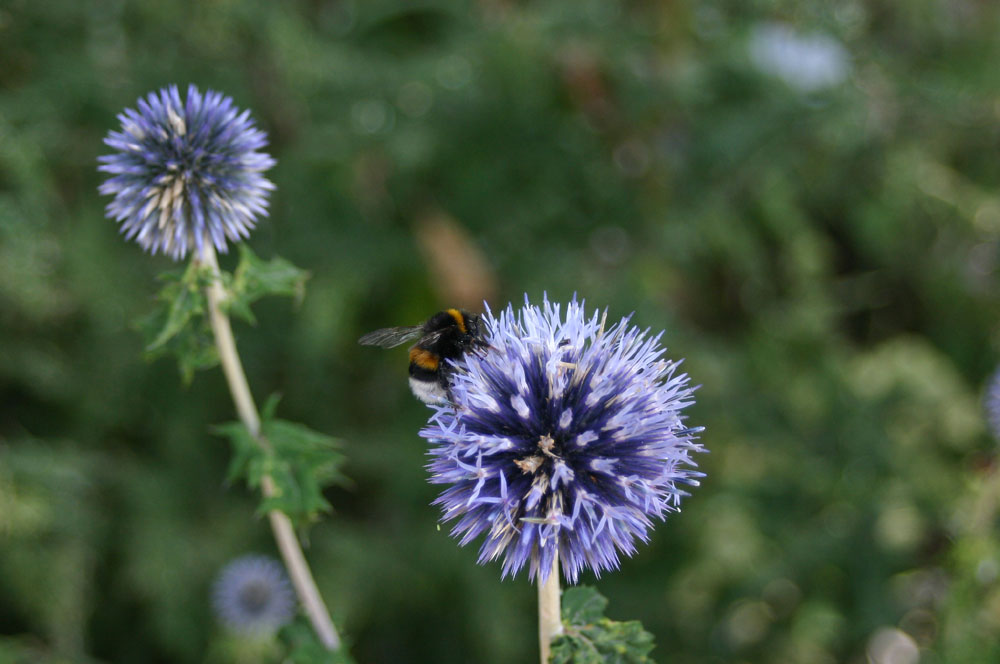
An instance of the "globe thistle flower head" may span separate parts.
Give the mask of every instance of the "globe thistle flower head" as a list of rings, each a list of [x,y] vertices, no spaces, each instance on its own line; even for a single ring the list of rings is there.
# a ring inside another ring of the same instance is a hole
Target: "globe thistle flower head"
[[[984,398],[984,407],[990,431],[996,439],[1000,440],[1000,367],[993,374],[988,381]]]
[[[431,482],[448,485],[436,501],[446,521],[457,520],[451,533],[464,545],[484,534],[479,563],[503,557],[503,576],[514,575],[527,564],[529,577],[546,580],[557,552],[565,578],[574,583],[584,568],[597,573],[619,567],[619,554],[634,554],[636,540],[647,541],[652,521],[678,509],[684,486],[699,484],[692,453],[704,451],[694,438],[702,429],[686,427],[681,411],[694,402],[687,375],[676,371],[679,363],[667,359],[657,337],[630,325],[628,318],[606,328],[606,313],[586,316],[583,304],[572,300],[564,310],[545,299],[540,308],[526,301],[517,313],[510,305],[497,318],[489,310],[483,317],[489,350],[467,353],[455,366],[451,383],[452,404],[438,406],[420,435],[429,440]]]
[[[224,567],[214,583],[212,593],[212,603],[215,614],[226,627],[234,631],[246,634],[270,634],[292,620],[296,607],[295,596],[283,566],[277,561],[267,556],[247,555],[234,560]]]
[[[99,188],[100,193],[115,196],[106,207],[106,214],[121,224],[121,233],[154,254],[162,252],[179,261],[194,249],[200,255],[207,240],[219,251],[226,252],[228,242],[246,238],[260,216],[267,214],[267,198],[274,185],[262,175],[276,162],[260,149],[266,145],[266,133],[256,128],[247,111],[237,109],[230,98],[208,89],[203,95],[192,84],[183,103],[176,86],[170,86],[137,101],[138,110],[127,108],[118,117],[122,129],[110,132],[103,142],[117,152],[99,157],[99,170],[112,175]]]

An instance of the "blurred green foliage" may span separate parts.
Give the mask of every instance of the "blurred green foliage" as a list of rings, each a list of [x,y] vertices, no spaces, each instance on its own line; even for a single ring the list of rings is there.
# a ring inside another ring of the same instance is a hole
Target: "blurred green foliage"
[[[524,662],[535,658],[535,593],[524,578],[507,581],[438,529],[418,431],[428,412],[407,393],[404,353],[358,348],[356,337],[376,327],[415,323],[455,300],[426,218],[443,215],[482,256],[494,307],[523,297],[565,299],[573,294],[658,330],[701,388],[690,421],[705,428],[704,485],[616,572],[598,580],[617,617],[639,620],[657,639],[652,658],[674,664],[885,661],[885,643],[917,645],[923,662],[994,662],[1000,659],[1000,551],[996,448],[981,418],[980,387],[998,358],[1000,222],[1000,6],[972,0],[716,0],[671,2],[450,0],[138,2],[83,0],[4,0],[0,10],[0,661],[236,661],[207,609],[210,581],[226,560],[249,551],[274,552],[253,493],[223,484],[230,452],[209,426],[233,419],[230,398],[218,371],[200,372],[186,388],[171,361],[142,362],[143,342],[131,323],[152,310],[157,274],[174,266],[123,241],[104,214],[95,159],[118,111],[169,82],[223,90],[270,134],[277,192],[250,244],[264,260],[280,255],[311,274],[302,304],[268,300],[255,304],[256,325],[237,327],[238,343],[256,394],[283,393],[280,416],[342,439],[354,488],[326,491],[335,512],[310,529],[308,554],[318,581],[359,662]],[[849,55],[843,82],[805,91],[749,57],[753,36],[774,23],[837,40]]]

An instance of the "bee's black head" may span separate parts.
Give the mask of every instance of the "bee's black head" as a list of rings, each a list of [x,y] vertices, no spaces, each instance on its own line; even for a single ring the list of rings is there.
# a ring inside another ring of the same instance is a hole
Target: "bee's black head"
[[[464,310],[454,309],[450,309],[437,313],[428,320],[424,328],[424,337],[417,344],[422,347],[433,351],[444,358],[455,358],[474,347],[485,345],[482,339],[483,332],[480,317]]]
[[[467,334],[475,338],[479,338],[482,334],[481,325],[481,320],[479,315],[470,313],[465,311],[461,311],[464,318]]]

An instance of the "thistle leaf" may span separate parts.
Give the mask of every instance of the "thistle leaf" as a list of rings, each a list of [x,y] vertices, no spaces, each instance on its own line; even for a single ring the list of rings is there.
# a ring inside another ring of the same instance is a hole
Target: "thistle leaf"
[[[156,308],[146,316],[136,321],[135,326],[144,337],[146,358],[151,360],[166,355],[173,355],[177,360],[184,382],[189,384],[195,371],[213,367],[219,362],[210,325],[205,315],[207,308],[204,291],[210,277],[205,269],[191,263],[184,271],[176,270],[161,274],[158,279],[165,284],[156,297]]]
[[[164,284],[156,299],[156,308],[146,316],[136,321],[135,326],[142,334],[145,341],[145,356],[150,360],[167,355],[176,357],[185,385],[191,382],[195,371],[215,367],[219,361],[210,323],[206,314],[208,307],[205,291],[212,278],[208,269],[192,261],[186,269],[169,271],[158,276]],[[227,312],[251,323],[256,323],[250,305],[267,295],[291,296],[301,302],[308,273],[279,257],[263,262],[244,244],[240,244],[240,262],[232,275],[222,271],[222,283],[227,295],[223,303]]]
[[[277,510],[284,512],[296,525],[303,527],[315,521],[321,513],[330,511],[330,505],[323,495],[323,489],[333,485],[347,485],[349,480],[340,472],[345,457],[339,452],[339,443],[335,438],[310,429],[302,424],[273,418],[278,398],[271,396],[262,411],[261,440],[256,439],[241,422],[231,422],[213,427],[213,432],[229,439],[233,448],[233,457],[227,473],[227,480],[231,482],[243,477],[251,488],[259,490],[264,476],[270,476],[274,482],[275,490],[272,495],[263,499],[260,506],[262,512]]]
[[[603,613],[608,601],[592,587],[574,587],[565,591],[562,601],[562,616],[564,633],[553,641],[550,662],[554,664],[654,664],[648,655],[654,648],[653,635],[644,630],[639,621],[618,622],[604,617]]]
[[[304,296],[305,283],[309,276],[308,272],[297,267],[285,259],[278,257],[265,261],[256,256],[246,244],[240,244],[239,248],[240,260],[228,284],[229,298],[225,304],[229,312],[253,324],[255,320],[250,307],[254,302],[268,295],[277,295],[293,297],[298,304]]]

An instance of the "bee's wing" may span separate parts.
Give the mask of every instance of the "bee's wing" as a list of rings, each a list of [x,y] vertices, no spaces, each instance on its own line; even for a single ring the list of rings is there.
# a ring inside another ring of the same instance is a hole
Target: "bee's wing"
[[[384,328],[366,334],[359,339],[359,344],[363,345],[378,346],[384,348],[391,348],[421,336],[423,328],[422,324],[417,326],[408,326]]]
[[[424,335],[420,340],[420,345],[423,347],[427,347],[431,346],[439,341],[441,337],[451,332],[451,328],[447,328],[439,330]]]

